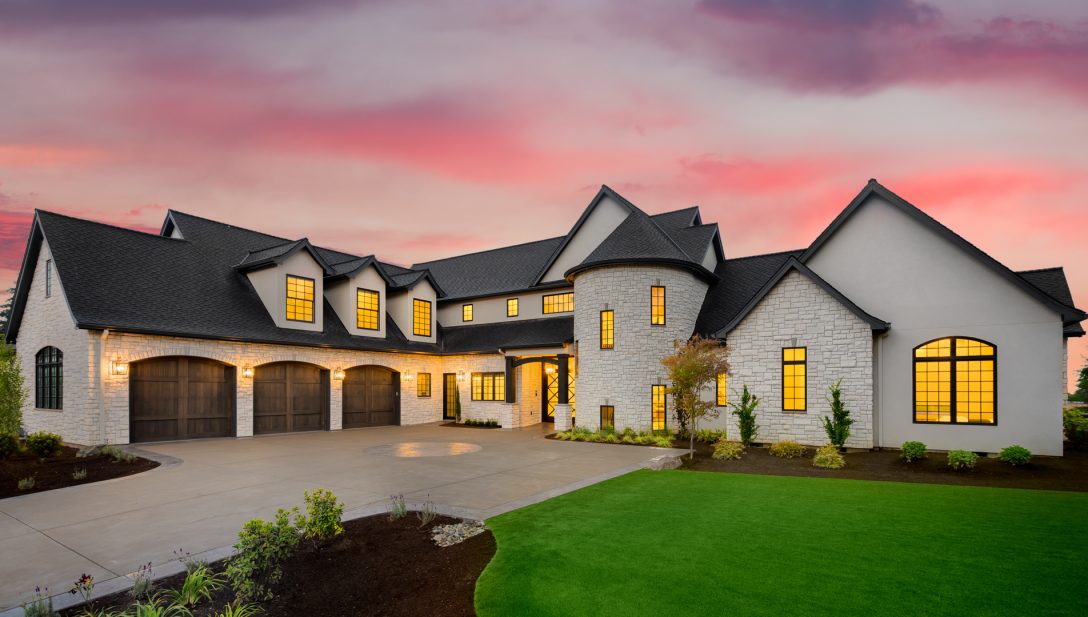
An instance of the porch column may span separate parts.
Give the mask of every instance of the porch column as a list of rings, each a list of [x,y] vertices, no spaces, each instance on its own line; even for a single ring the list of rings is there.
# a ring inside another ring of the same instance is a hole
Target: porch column
[[[511,356],[505,356],[505,403],[516,403],[516,379],[514,363],[514,358]]]
[[[569,404],[569,354],[558,354],[557,386],[557,402],[554,412],[554,426],[557,431],[569,431],[573,426],[572,410]]]

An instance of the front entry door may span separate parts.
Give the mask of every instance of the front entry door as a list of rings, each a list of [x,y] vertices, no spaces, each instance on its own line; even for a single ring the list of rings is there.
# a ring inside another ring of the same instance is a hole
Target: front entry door
[[[555,407],[558,403],[558,370],[552,365],[544,364],[542,370],[542,383],[541,390],[543,394],[541,398],[542,403],[541,422],[554,422]],[[575,371],[574,358],[568,358],[568,402],[572,411],[572,417],[575,417]],[[547,372],[549,368],[553,369],[552,373]]]
[[[451,420],[456,418],[456,407],[458,395],[456,374],[446,372],[443,376],[443,418]]]

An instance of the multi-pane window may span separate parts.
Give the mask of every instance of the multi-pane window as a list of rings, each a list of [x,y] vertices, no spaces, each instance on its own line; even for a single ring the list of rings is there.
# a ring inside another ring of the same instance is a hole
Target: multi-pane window
[[[358,288],[357,291],[357,327],[360,329],[375,330],[379,330],[380,299],[379,292],[372,290]]]
[[[614,429],[614,405],[601,405],[600,410],[600,421],[599,428],[602,430]]]
[[[652,385],[652,430],[656,431],[666,429],[666,385]]]
[[[614,349],[614,311],[610,310],[605,310],[600,312],[600,349]]]
[[[505,373],[501,372],[495,372],[493,373],[472,373],[471,380],[471,400],[476,401],[505,401]]]
[[[55,347],[47,346],[38,351],[35,357],[35,407],[41,409],[62,409],[63,389],[63,353]]]
[[[427,337],[431,336],[431,302],[418,299],[413,299],[413,334],[417,336],[423,336]]]
[[[651,286],[651,325],[665,325],[666,321],[666,288],[662,286]]]
[[[293,321],[314,322],[314,280],[309,278],[287,275],[286,312],[286,320]]]
[[[52,293],[53,267],[53,261],[50,259],[46,260],[45,273],[45,297],[51,297]]]
[[[566,293],[552,294],[543,296],[543,313],[546,314],[566,312],[572,312],[574,309],[574,296],[573,292],[564,292]]]
[[[783,394],[783,411],[806,411],[807,375],[807,349],[803,347],[794,348],[784,348],[782,356]]]
[[[511,298],[507,300],[507,317],[514,317],[518,316],[519,312],[519,302],[518,298]]]
[[[914,349],[914,422],[925,423],[991,424],[996,423],[996,348],[988,343],[970,338],[948,337],[929,342]]]
[[[469,322],[473,321],[473,304],[464,304],[462,307],[462,316],[463,322]]]
[[[430,373],[419,373],[417,376],[417,397],[431,397],[431,377]]]
[[[726,373],[719,373],[716,377],[716,406],[726,406],[728,403],[728,377]]]

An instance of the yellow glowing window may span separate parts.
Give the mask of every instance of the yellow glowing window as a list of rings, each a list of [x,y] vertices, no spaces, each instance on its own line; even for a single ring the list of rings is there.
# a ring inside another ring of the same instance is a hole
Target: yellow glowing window
[[[518,316],[519,312],[519,302],[518,298],[511,298],[507,300],[507,317],[514,317]]]
[[[476,401],[505,401],[505,373],[499,372],[493,373],[472,373],[471,380],[471,400]]]
[[[728,378],[726,373],[718,373],[716,381],[716,406],[726,406],[728,402]]]
[[[286,308],[286,319],[292,321],[314,322],[314,287],[315,283],[313,279],[288,275],[287,279]]]
[[[614,429],[614,405],[601,405],[600,410],[600,423],[599,427],[601,430]]]
[[[652,430],[656,431],[666,429],[666,385],[652,385]]]
[[[419,373],[417,376],[417,397],[431,397],[431,377],[430,373]]]
[[[600,311],[600,349],[614,349],[614,312],[611,310]]]
[[[572,291],[564,293],[547,295],[543,296],[543,313],[546,314],[566,312],[572,312],[574,309],[574,295]]]
[[[431,302],[417,299],[413,299],[413,335],[431,337]]]
[[[929,342],[916,348],[914,352],[914,421],[921,423],[996,424],[996,348],[992,345],[980,340],[957,337],[949,337]]]
[[[462,306],[463,320],[465,322],[471,322],[473,319],[473,304],[466,304]]]
[[[666,288],[662,286],[651,286],[651,325],[665,325],[666,321]]]
[[[806,411],[807,375],[807,349],[803,347],[783,348],[782,366],[783,376],[783,411]]]
[[[379,330],[380,295],[377,291],[369,290],[368,289],[357,289],[357,325],[358,329]]]

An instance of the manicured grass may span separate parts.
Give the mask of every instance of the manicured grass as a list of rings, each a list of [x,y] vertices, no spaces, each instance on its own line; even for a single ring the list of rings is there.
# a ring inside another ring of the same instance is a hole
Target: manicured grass
[[[680,471],[662,472],[640,471],[488,520],[499,550],[478,581],[475,600],[480,617],[544,615],[586,616],[749,615],[1088,615],[1088,494],[1080,493]]]

